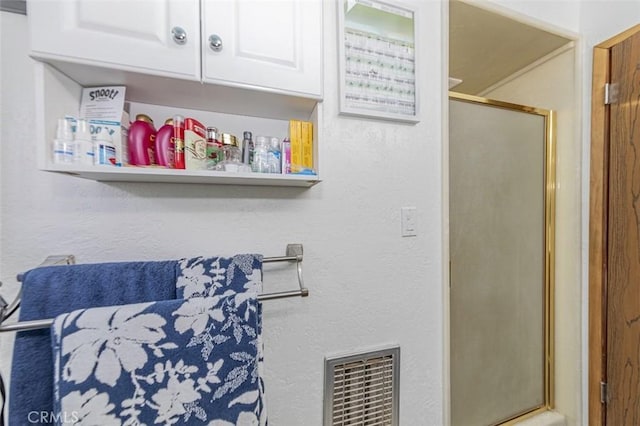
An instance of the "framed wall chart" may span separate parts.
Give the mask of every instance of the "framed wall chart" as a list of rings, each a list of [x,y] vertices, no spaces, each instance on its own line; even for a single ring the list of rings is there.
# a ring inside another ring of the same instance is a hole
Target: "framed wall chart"
[[[410,122],[418,122],[418,101],[416,43],[416,14],[414,9],[396,2],[372,0],[338,0],[338,41],[340,77],[340,112],[343,114]]]

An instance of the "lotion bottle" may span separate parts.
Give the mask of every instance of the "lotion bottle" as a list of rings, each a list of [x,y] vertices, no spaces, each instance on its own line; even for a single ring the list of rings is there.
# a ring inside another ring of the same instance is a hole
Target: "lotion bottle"
[[[153,120],[148,116],[144,114],[137,114],[136,119],[130,126],[128,134],[128,142],[129,158],[130,164],[140,166],[148,166],[155,163],[155,157],[154,155],[156,131],[153,124]]]
[[[155,152],[156,162],[158,165],[170,168],[174,168],[174,144],[173,131],[174,133],[173,118],[168,118],[165,123],[157,132],[155,140]]]

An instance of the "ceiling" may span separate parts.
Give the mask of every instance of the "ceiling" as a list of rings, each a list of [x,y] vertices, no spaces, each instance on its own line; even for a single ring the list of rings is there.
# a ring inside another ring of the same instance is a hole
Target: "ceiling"
[[[453,91],[470,94],[477,94],[572,41],[512,19],[458,0],[450,0],[449,16],[449,76],[463,81],[454,87]]]

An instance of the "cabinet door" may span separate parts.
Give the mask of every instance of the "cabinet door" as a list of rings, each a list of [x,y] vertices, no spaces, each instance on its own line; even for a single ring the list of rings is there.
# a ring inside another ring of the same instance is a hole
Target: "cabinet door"
[[[41,58],[58,59],[128,70],[189,79],[200,79],[200,47],[199,0],[168,0],[160,1],[138,0],[121,1],[103,0],[28,0],[28,15],[33,55]],[[186,40],[182,45],[175,41],[172,30],[179,26],[186,35]]]
[[[322,94],[322,0],[222,0],[218,1],[202,0],[202,15],[203,29],[202,40],[203,80],[229,85],[258,87],[279,92],[292,93],[321,98]],[[219,47],[212,46],[218,40]]]

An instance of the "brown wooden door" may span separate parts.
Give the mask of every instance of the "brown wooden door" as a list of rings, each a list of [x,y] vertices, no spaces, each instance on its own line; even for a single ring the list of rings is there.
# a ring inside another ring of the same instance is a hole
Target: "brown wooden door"
[[[610,128],[609,134],[610,148],[609,170],[608,235],[608,253],[606,313],[606,369],[607,397],[605,414],[607,425],[622,426],[640,426],[640,32],[614,45],[610,50],[612,100],[609,112]]]
[[[640,426],[640,24],[594,47],[591,127],[589,258],[589,426]],[[605,83],[610,83],[610,104],[605,104]]]

